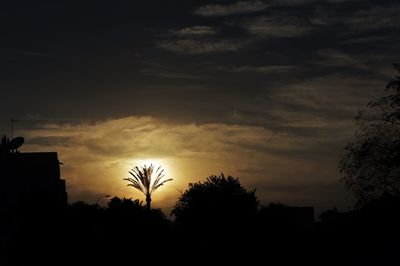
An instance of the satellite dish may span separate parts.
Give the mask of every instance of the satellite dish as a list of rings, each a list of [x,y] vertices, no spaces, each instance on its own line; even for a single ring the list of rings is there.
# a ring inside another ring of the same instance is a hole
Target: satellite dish
[[[9,142],[9,149],[11,150],[15,150],[22,146],[24,142],[24,138],[22,137],[17,137],[13,139]]]

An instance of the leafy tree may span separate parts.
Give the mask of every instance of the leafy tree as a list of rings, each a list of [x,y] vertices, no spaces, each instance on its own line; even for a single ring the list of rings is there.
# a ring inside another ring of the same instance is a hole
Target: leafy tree
[[[161,210],[162,209],[152,209],[149,211],[138,199],[134,200],[130,198],[122,198],[114,197],[109,201],[108,206],[106,210],[107,215],[115,221],[122,222],[127,222],[131,225],[137,225],[137,227],[150,229],[153,233],[164,229],[168,225],[169,221]],[[143,234],[151,235],[151,234],[147,229]],[[124,230],[126,228],[120,228]]]
[[[252,218],[257,214],[258,202],[254,191],[248,191],[240,185],[239,179],[231,176],[226,177],[222,174],[219,176],[211,176],[207,178],[205,182],[190,183],[188,189],[182,193],[172,210],[172,214],[176,217],[175,222],[178,225],[188,226],[199,225],[204,227],[222,224],[228,226],[231,224],[237,224]]]
[[[151,200],[152,193],[156,191],[159,187],[163,186],[167,182],[174,179],[170,179],[162,180],[165,176],[164,171],[160,165],[154,173],[154,167],[152,164],[148,167],[145,165],[140,167],[136,166],[129,172],[132,178],[123,178],[130,183],[126,186],[131,186],[137,189],[143,193],[146,197],[146,206],[149,211],[151,207]],[[154,174],[155,176],[154,182],[152,179]]]
[[[125,198],[122,199],[117,197],[113,197],[108,203],[107,207],[107,211],[109,211],[115,213],[120,213],[126,215],[126,214],[137,213],[141,213],[146,208],[142,205],[142,201],[137,200],[139,199],[134,200]]]
[[[385,195],[400,196],[400,77],[398,74],[393,80],[389,82],[386,88],[387,94],[376,101],[371,102],[367,105],[368,109],[360,112],[355,119],[358,129],[355,134],[355,140],[345,147],[345,153],[339,164],[340,172],[344,175],[343,180],[346,186],[356,197],[358,206],[364,205]],[[400,64],[394,64],[396,71],[400,73]]]

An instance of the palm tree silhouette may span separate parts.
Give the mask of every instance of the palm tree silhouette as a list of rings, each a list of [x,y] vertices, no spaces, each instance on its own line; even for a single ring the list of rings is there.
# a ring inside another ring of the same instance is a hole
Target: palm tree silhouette
[[[148,210],[150,210],[151,198],[152,193],[156,191],[159,187],[163,186],[167,182],[173,180],[171,177],[171,179],[161,180],[165,176],[163,168],[162,170],[160,165],[154,173],[154,168],[153,163],[148,167],[145,165],[140,167],[136,166],[132,168],[129,172],[133,178],[125,178],[123,179],[131,183],[126,186],[131,186],[137,189],[143,193],[146,197],[146,206]],[[153,183],[152,180],[153,172],[155,175],[155,179]]]

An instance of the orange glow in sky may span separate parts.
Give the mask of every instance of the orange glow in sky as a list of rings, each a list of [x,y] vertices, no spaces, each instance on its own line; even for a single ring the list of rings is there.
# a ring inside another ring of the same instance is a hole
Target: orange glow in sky
[[[329,194],[320,189],[338,181],[336,173],[336,164],[327,165],[290,155],[291,151],[309,148],[309,139],[294,139],[289,136],[271,131],[262,127],[239,125],[215,124],[170,124],[151,117],[136,117],[132,116],[90,123],[68,124],[47,124],[37,129],[24,132],[26,143],[21,151],[56,151],[63,164],[61,168],[62,178],[66,179],[69,198],[70,202],[81,200],[93,202],[101,195],[108,194],[114,196],[145,200],[141,192],[128,186],[124,178],[130,177],[129,171],[133,166],[148,165],[162,166],[165,171],[165,178],[174,178],[155,192],[152,198],[152,207],[165,209],[167,213],[177,200],[181,192],[187,188],[188,183],[203,181],[209,176],[222,173],[240,178],[241,183],[249,189],[257,189],[257,195],[262,202],[274,201],[304,205],[313,205],[315,198],[335,196],[335,191]],[[280,153],[268,152],[280,149]],[[289,155],[285,155],[286,150]]]

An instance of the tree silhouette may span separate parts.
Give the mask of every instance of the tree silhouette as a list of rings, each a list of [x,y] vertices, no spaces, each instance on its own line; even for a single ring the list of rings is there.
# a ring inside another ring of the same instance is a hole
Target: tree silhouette
[[[137,189],[143,193],[146,197],[146,206],[149,211],[151,207],[151,200],[152,193],[156,191],[159,187],[163,186],[166,182],[174,180],[172,179],[161,180],[165,177],[164,171],[160,165],[154,173],[154,167],[152,164],[148,167],[145,165],[140,167],[136,166],[129,172],[132,178],[125,178],[123,179],[131,183],[126,186],[131,186]],[[153,172],[155,176],[154,181],[152,180],[153,176]]]
[[[207,178],[205,182],[191,183],[186,191],[182,193],[172,210],[172,214],[176,217],[175,221],[176,225],[185,227],[200,226],[203,228],[212,228],[221,230],[221,225],[227,228],[230,226],[237,226],[239,223],[243,228],[245,223],[255,217],[258,206],[258,202],[254,191],[248,191],[240,185],[239,179],[231,176],[226,177],[222,174],[219,176],[211,176]]]
[[[345,147],[345,154],[339,163],[340,172],[344,175],[343,180],[347,188],[355,194],[358,206],[364,205],[371,201],[386,195],[400,196],[400,76],[396,76],[396,78],[389,82],[386,88],[387,94],[376,101],[371,102],[367,105],[368,109],[359,113],[355,119],[358,129],[355,134],[356,139]],[[400,65],[395,63],[395,68],[400,74]]]

